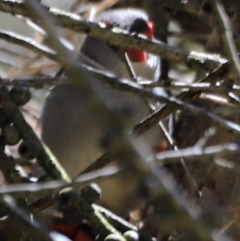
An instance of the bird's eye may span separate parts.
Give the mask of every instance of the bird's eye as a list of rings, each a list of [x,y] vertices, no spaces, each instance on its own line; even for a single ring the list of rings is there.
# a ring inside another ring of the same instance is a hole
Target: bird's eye
[[[130,32],[134,32],[139,34],[140,33],[146,35],[149,39],[153,39],[152,38],[154,34],[153,23],[151,21],[147,21],[141,18],[139,18],[135,20],[132,25],[130,29],[129,30]]]
[[[140,18],[136,18],[138,19],[135,19],[131,26],[129,30],[130,32],[143,33],[148,29],[148,27],[147,23],[144,19]]]

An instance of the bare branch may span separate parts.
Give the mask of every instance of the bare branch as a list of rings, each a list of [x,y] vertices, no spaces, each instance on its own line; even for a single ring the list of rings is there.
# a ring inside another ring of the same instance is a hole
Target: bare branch
[[[77,178],[72,182],[71,183],[67,183],[64,181],[60,180],[56,181],[52,181],[41,183],[19,184],[15,184],[0,187],[0,198],[1,198],[5,195],[10,195],[15,198],[35,198],[45,196],[50,196],[55,195],[60,191],[65,188],[74,187],[78,188],[90,183],[90,182],[105,178],[108,178],[114,175],[116,175],[121,171],[119,168],[115,167],[108,167],[110,168],[105,168],[99,171],[97,171],[82,175]]]
[[[35,52],[51,59],[57,61],[55,57],[55,52],[46,46],[42,45],[30,38],[19,35],[11,32],[5,31],[0,31],[0,38],[12,43],[20,45],[29,49]]]
[[[240,149],[238,145],[233,143],[226,143],[228,144],[223,144],[212,146],[206,147],[204,148],[196,146],[187,148],[185,149],[179,149],[174,151],[172,150],[163,152],[156,155],[157,163],[161,165],[176,161],[178,161],[180,157],[187,158],[190,160],[203,160],[209,158],[213,158],[217,156],[215,155],[219,155],[226,154],[224,155],[232,154],[236,154],[240,153]],[[233,169],[236,170],[236,168],[239,172],[240,168],[237,164],[235,166],[235,163],[231,163]]]
[[[140,123],[135,126],[132,130],[132,132],[138,135],[140,135],[149,129],[153,126],[159,122],[157,121],[164,119],[168,116],[173,112],[177,110],[167,105],[162,108],[154,113],[152,115],[145,119]],[[206,77],[199,81],[200,83],[204,82],[208,82],[213,84],[217,82],[219,77],[223,78],[224,76],[225,78],[229,71],[229,65],[227,64],[223,64],[220,68],[210,74]],[[187,91],[189,92],[182,93],[177,96],[178,99],[186,102],[190,102],[194,96],[201,94],[200,93],[202,92],[194,91]]]

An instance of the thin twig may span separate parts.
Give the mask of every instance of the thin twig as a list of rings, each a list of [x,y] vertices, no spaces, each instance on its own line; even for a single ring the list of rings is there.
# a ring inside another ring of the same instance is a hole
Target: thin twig
[[[200,197],[200,191],[198,189],[196,182],[193,177],[188,168],[186,163],[184,159],[185,158],[181,156],[179,159],[180,162],[183,168],[188,179],[192,186],[197,197]],[[170,134],[165,127],[162,121],[160,121],[159,124],[164,134],[165,138],[166,139],[168,143],[174,151],[178,151],[179,150],[177,145],[175,143],[173,139]]]
[[[116,175],[121,171],[119,168],[115,167],[108,167],[110,168],[105,168],[99,171],[89,172],[91,173],[81,175],[72,182],[70,183],[60,180],[56,181],[52,181],[41,183],[19,184],[14,184],[0,187],[0,198],[1,198],[5,195],[10,195],[15,198],[33,198],[45,196],[50,196],[55,195],[60,191],[65,188],[74,187],[78,188],[90,183],[90,182],[106,178],[112,178],[110,177]]]
[[[103,214],[109,221],[109,222],[121,232],[123,233],[129,230],[133,230],[137,231],[138,229],[138,228],[130,223],[127,222],[123,219],[115,215],[115,214],[108,210],[107,209],[95,204],[92,204],[94,208]]]
[[[56,61],[55,54],[55,52],[48,47],[37,42],[31,38],[20,35],[12,32],[6,31],[0,31],[0,38],[5,40],[11,43],[17,44],[24,47],[29,49],[37,53],[45,56],[51,59]]]
[[[218,154],[233,154],[240,153],[240,149],[239,146],[233,143],[229,143],[225,144],[222,144],[203,148],[198,146],[191,147],[183,149],[173,150],[163,152],[156,155],[157,163],[161,164],[165,164],[176,161],[181,157],[185,158],[189,158],[191,160],[196,160],[209,158],[214,157]],[[232,163],[234,169],[235,166],[233,162],[233,164]]]

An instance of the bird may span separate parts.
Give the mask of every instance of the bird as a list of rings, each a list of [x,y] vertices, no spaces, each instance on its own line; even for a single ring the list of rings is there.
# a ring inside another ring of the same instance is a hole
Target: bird
[[[41,130],[41,137],[43,141],[50,149],[71,177],[74,177],[97,159],[106,151],[103,147],[101,143],[104,134],[102,129],[91,111],[100,115],[97,110],[89,110],[87,107],[86,102],[81,95],[81,90],[77,85],[71,84],[56,85],[48,93],[43,109],[40,122]],[[138,80],[136,76],[153,81],[157,81],[160,77],[160,67],[161,61],[159,57],[141,50],[131,48],[125,49],[121,49],[95,37],[91,36],[86,36],[81,48],[79,58],[80,63],[113,73],[116,77]],[[150,40],[154,38],[154,28],[146,12],[138,9],[129,8],[125,9],[108,10],[102,13],[93,20],[99,22],[105,23],[107,27],[118,27],[132,33],[141,34]],[[103,205],[123,217],[134,205],[136,183],[132,180],[127,182],[128,177],[117,176],[115,179],[101,181],[99,184],[102,190],[102,201]],[[106,100],[110,102],[119,113],[125,113],[129,121],[126,128],[129,128],[136,124],[149,115],[149,110],[141,97],[135,94],[114,89],[104,85],[98,80],[94,78],[94,83]],[[162,137],[158,128],[153,128],[144,135],[145,140],[153,146],[160,142]],[[133,71],[133,73],[127,62],[130,61]]]

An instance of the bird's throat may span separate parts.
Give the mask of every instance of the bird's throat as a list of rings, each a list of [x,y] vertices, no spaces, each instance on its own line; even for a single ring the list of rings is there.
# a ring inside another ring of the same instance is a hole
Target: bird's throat
[[[141,50],[133,49],[127,49],[127,51],[126,51],[128,55],[130,61],[133,62],[145,63],[147,60],[147,52]]]

